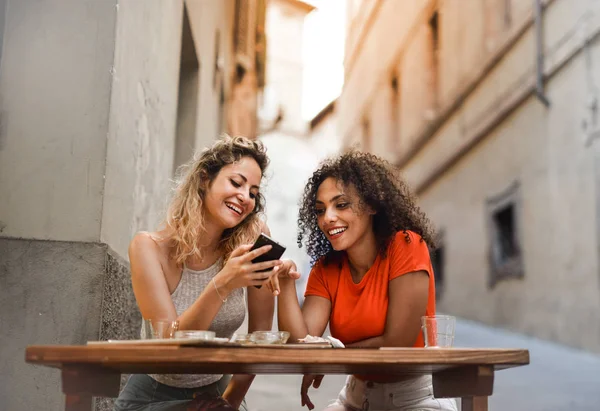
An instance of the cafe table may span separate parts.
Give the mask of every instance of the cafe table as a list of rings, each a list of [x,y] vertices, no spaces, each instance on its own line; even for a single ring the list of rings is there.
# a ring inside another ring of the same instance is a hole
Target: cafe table
[[[493,394],[494,376],[496,371],[529,364],[529,352],[525,349],[429,348],[329,348],[329,346],[304,344],[288,344],[276,346],[179,345],[114,344],[102,343],[77,346],[63,345],[28,346],[26,350],[26,361],[31,364],[61,369],[63,392],[66,396],[65,411],[92,410],[92,397],[117,397],[119,392],[121,374],[141,373],[152,374],[170,373],[217,374],[374,374],[396,376],[432,374],[435,398],[462,398],[462,411],[484,411],[488,409],[488,397]]]

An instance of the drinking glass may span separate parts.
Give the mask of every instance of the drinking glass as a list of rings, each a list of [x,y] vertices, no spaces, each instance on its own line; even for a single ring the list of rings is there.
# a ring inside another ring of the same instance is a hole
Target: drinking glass
[[[144,325],[142,331],[142,339],[151,339],[174,338],[175,333],[178,329],[178,321],[163,320],[151,319],[144,319]]]
[[[452,347],[455,333],[455,326],[456,320],[454,316],[437,315],[433,316],[423,316],[421,319],[422,328],[425,345],[428,348],[445,348]]]

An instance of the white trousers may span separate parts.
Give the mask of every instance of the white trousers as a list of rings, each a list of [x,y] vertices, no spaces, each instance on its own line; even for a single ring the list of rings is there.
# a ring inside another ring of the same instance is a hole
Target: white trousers
[[[456,401],[452,399],[437,399],[433,397],[432,379],[430,375],[416,377],[416,378],[394,383],[379,383],[360,380],[351,375],[347,378],[346,382],[337,399],[332,405],[342,405],[351,410],[364,411],[458,411]]]

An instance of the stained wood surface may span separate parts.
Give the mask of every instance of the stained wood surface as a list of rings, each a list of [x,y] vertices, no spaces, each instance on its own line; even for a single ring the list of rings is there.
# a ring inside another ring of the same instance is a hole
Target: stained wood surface
[[[272,348],[243,348],[223,347],[219,348],[163,346],[55,346],[29,346],[26,350],[26,359],[28,363],[60,368],[72,366],[89,366],[122,373],[232,373],[271,374],[315,373],[334,374],[388,374],[393,375],[433,373],[473,365],[487,365],[497,370],[529,364],[529,352],[524,349],[430,349],[408,348],[360,349],[318,349],[310,350],[295,348],[286,349]]]

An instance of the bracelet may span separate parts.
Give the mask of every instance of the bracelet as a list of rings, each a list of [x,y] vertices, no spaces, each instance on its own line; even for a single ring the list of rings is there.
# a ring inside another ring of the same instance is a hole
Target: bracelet
[[[229,299],[225,298],[223,299],[220,293],[219,292],[218,288],[214,279],[214,277],[213,276],[212,280],[215,290],[217,294],[224,304]]]

